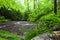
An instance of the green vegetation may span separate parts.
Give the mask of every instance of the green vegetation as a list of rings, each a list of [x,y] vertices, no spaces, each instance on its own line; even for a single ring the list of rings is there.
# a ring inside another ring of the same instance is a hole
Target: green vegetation
[[[41,19],[37,21],[45,22],[45,25],[46,23],[49,28],[49,26],[52,27],[58,23],[60,23],[60,18],[56,15],[53,13],[51,14],[49,14],[44,16],[40,18]]]
[[[0,22],[6,22],[11,21],[9,19],[5,19],[5,17],[4,16],[0,16]]]
[[[14,1],[14,0],[8,0],[8,1],[6,0],[5,2],[4,0],[1,0],[0,3],[1,5],[0,5],[0,9],[1,11],[0,11],[1,12],[0,15],[2,15],[5,16],[7,18],[12,20],[16,20],[17,21],[17,20],[29,20],[29,21],[35,21],[37,17],[37,21],[39,19],[38,16],[42,16],[48,13],[53,11],[53,3],[52,0],[48,1],[48,0],[45,0],[45,1],[44,0],[40,0],[40,1],[37,0],[38,2],[36,2],[35,4],[34,3],[35,1],[34,0],[33,1],[30,1],[30,3],[28,3],[28,1],[26,0],[24,1],[25,2],[22,6],[22,3],[15,3],[20,1],[17,1],[16,0]],[[34,7],[37,7],[37,8],[34,8]],[[9,3],[7,4],[7,3]],[[30,3],[32,3],[30,4]],[[34,6],[34,5],[36,5]],[[27,8],[27,7],[29,7]],[[21,2],[21,1],[20,2]],[[30,6],[29,6],[30,5]],[[31,5],[32,5],[32,6]]]
[[[8,39],[2,38],[0,38],[0,40],[6,40]]]
[[[45,15],[46,15],[53,11],[53,4],[52,0],[48,1],[50,0],[40,0],[38,3],[38,8],[32,9],[35,10],[31,12],[33,13],[30,13],[28,20],[31,21],[36,21],[40,19],[38,18],[40,18]]]
[[[19,36],[15,34],[13,34],[9,32],[4,30],[0,30],[0,40],[20,40],[21,39],[20,36]]]
[[[56,15],[53,13],[51,14],[49,14],[42,17],[37,21],[37,25],[32,31],[32,29],[28,32],[27,33],[26,38],[25,36],[25,40],[29,40],[36,36],[40,34],[43,34],[45,32],[53,33],[52,32],[53,29],[50,28],[52,28],[58,23],[60,23],[60,18]],[[56,26],[56,28],[57,28],[57,27]],[[54,30],[55,30],[55,29],[54,28]],[[60,29],[59,28],[59,30],[60,30]]]
[[[60,2],[59,0],[57,6],[58,4],[58,6],[56,10],[58,11],[57,12],[57,14],[55,14],[53,8],[54,10],[54,5],[53,7],[54,3],[54,0],[0,0],[0,22],[4,22],[13,21],[28,21],[32,22],[37,23],[37,25],[34,29],[33,27],[33,30],[29,29],[30,30],[26,32],[26,36],[24,40],[30,40],[34,37],[40,34],[44,33],[44,31],[51,32],[53,31],[51,30],[50,29],[56,25],[58,23],[60,23],[60,6],[59,3],[60,5],[59,1]],[[10,34],[10,33],[3,30],[0,30],[0,36],[4,36],[3,35],[7,37],[8,35],[8,37],[12,37],[12,39],[10,38],[9,40],[18,40],[21,38],[19,36],[14,34]],[[1,40],[7,40],[9,39],[5,38],[0,37]],[[23,33],[25,30],[22,30]],[[57,9],[58,9],[59,10],[57,10]]]

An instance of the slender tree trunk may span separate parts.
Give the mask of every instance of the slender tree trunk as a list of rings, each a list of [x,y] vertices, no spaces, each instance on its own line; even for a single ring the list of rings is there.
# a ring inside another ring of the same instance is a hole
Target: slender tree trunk
[[[37,0],[37,3],[40,1],[38,0]],[[38,4],[37,4],[37,7],[39,7]]]
[[[35,3],[38,3],[38,0],[34,0],[34,9],[37,8],[38,8],[38,4]]]
[[[57,14],[57,0],[54,0],[54,13]]]
[[[29,0],[27,0],[27,4],[28,10],[29,12]]]
[[[38,4],[36,4],[36,8],[38,8]],[[36,3],[38,3],[38,0],[36,0]]]
[[[35,8],[35,0],[34,1],[34,10]]]

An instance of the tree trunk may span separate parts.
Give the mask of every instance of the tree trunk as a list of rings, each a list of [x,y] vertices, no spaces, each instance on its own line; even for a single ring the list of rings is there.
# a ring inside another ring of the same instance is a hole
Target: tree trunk
[[[54,13],[57,14],[57,0],[54,0]]]
[[[29,0],[27,0],[27,4],[28,10],[29,12]]]
[[[35,8],[35,0],[34,1],[34,10]]]

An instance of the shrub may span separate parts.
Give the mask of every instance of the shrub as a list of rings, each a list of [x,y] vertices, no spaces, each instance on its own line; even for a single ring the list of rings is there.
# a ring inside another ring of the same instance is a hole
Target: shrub
[[[10,19],[16,21],[17,20],[21,20],[22,18],[22,14],[21,16],[20,11],[17,11],[13,9],[8,10],[8,9],[4,7],[3,9],[3,6],[0,10],[1,10],[0,13],[1,16],[2,14],[5,18]]]
[[[46,23],[48,27],[52,27],[58,23],[60,23],[60,18],[56,15],[53,13],[51,14],[46,15],[42,17],[41,17],[39,21],[44,22],[45,22],[45,25]]]
[[[9,19],[5,19],[5,17],[4,16],[0,16],[0,22],[6,22],[11,21]]]

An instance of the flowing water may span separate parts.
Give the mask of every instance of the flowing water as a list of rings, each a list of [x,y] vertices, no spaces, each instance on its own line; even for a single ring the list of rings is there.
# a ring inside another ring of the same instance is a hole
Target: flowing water
[[[21,32],[24,31],[28,31],[28,29],[33,28],[37,25],[36,24],[31,22],[25,21],[10,21],[12,22],[8,22],[0,23],[0,29],[8,31],[12,33],[19,34],[17,35],[25,36],[25,32]]]

